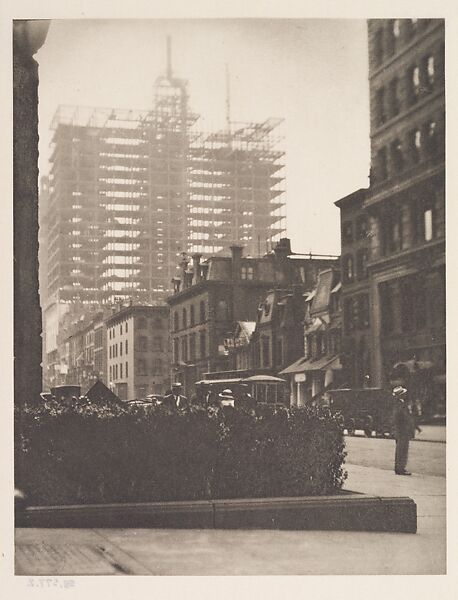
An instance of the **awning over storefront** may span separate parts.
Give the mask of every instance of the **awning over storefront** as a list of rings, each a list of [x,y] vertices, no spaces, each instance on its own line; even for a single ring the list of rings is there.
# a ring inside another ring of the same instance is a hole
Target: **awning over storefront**
[[[318,371],[327,369],[336,370],[340,370],[342,367],[338,356],[331,357],[327,356],[314,360],[303,357],[279,373],[282,375],[287,374],[299,373],[307,371]]]
[[[257,383],[255,382],[266,383],[283,383],[286,381],[285,380],[274,376],[266,375],[254,375],[249,377],[248,377],[243,380],[245,382],[252,382]]]
[[[281,375],[286,374],[292,374],[302,372],[303,370],[302,366],[307,362],[307,358],[306,357],[302,357],[296,361],[286,368],[280,372]]]
[[[228,378],[224,379],[204,379],[196,382],[195,385],[202,385],[221,384],[228,384],[241,383],[244,381],[243,378]]]

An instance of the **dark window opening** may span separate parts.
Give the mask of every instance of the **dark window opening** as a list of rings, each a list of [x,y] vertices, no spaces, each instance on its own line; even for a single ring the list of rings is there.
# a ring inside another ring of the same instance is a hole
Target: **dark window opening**
[[[342,239],[343,243],[348,244],[352,242],[353,240],[353,223],[351,222],[344,222],[342,226]]]
[[[191,334],[189,337],[189,354],[190,360],[191,362],[195,361],[196,357],[196,338],[195,334]]]
[[[344,302],[344,328],[346,332],[353,330],[355,324],[353,320],[354,306],[353,308],[354,302],[354,298],[347,298]]]
[[[388,175],[387,160],[387,153],[386,148],[380,148],[377,153],[377,164],[375,173],[375,177],[376,181],[381,181],[386,179]]]
[[[433,89],[435,80],[435,63],[434,56],[430,55],[423,58],[422,64],[422,72],[423,86],[422,91],[430,91]]]
[[[404,158],[402,146],[400,139],[395,139],[391,144],[391,154],[392,164],[395,171],[402,171],[404,167]]]
[[[187,340],[186,336],[182,338],[181,343],[181,352],[182,360],[185,362],[187,362],[188,358],[188,353]]]
[[[268,337],[263,335],[262,340],[262,354],[263,366],[268,367],[270,366],[270,341]]]
[[[368,225],[367,218],[364,216],[360,216],[357,221],[357,235],[358,239],[364,239],[367,237],[368,231]]]
[[[366,294],[361,294],[358,298],[358,323],[361,328],[369,327],[369,296]]]
[[[399,79],[395,78],[390,81],[389,88],[390,115],[391,118],[399,114],[400,110],[400,103],[398,93],[398,80]]]
[[[201,323],[205,322],[206,318],[206,314],[205,303],[202,299],[202,301],[200,301],[200,321]]]
[[[399,210],[394,209],[393,211],[386,214],[382,224],[383,229],[382,234],[384,255],[400,251],[403,246],[403,233],[401,215]]]
[[[410,151],[412,160],[415,164],[419,162],[421,158],[422,136],[422,132],[418,129],[414,129],[410,134]]]
[[[375,34],[374,46],[375,52],[375,60],[377,65],[381,64],[383,60],[384,51],[383,42],[383,29],[379,29]]]
[[[206,348],[206,334],[205,332],[201,332],[200,335],[200,354],[201,358],[205,358],[207,353]]]
[[[353,259],[352,255],[348,255],[344,257],[343,258],[343,278],[345,283],[353,282],[354,274]]]
[[[396,45],[396,40],[395,31],[397,31],[397,26],[395,26],[396,20],[391,19],[388,22],[386,33],[386,50],[388,55],[394,54]]]
[[[427,149],[430,154],[435,154],[437,147],[437,125],[435,121],[432,121],[427,124],[426,129],[426,141]]]
[[[137,365],[138,363],[138,371],[139,375],[145,375],[147,374],[146,367],[146,361],[143,359],[139,359]]]
[[[163,339],[160,337],[154,337],[152,340],[152,350],[155,351],[162,351],[163,349]]]
[[[375,112],[377,125],[383,125],[386,121],[385,98],[385,90],[382,86],[382,88],[378,89],[376,93],[376,101]]]
[[[408,70],[407,77],[407,88],[409,103],[412,104],[416,102],[420,94],[420,70],[418,66],[413,66]]]
[[[142,352],[146,352],[148,348],[147,347],[147,341],[148,341],[146,336],[140,336],[138,339],[138,350]]]
[[[276,362],[278,365],[282,365],[284,361],[283,358],[283,341],[280,337],[280,339],[277,339],[276,350]]]
[[[358,251],[356,259],[356,264],[357,278],[361,280],[366,279],[368,274],[367,270],[368,250],[364,248]]]

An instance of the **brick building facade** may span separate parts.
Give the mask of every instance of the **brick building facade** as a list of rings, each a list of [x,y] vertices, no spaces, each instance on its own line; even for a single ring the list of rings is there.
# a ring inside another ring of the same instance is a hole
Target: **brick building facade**
[[[340,360],[341,352],[341,331],[342,327],[341,290],[340,270],[336,267],[321,271],[318,275],[317,284],[311,292],[305,295],[303,318],[296,324],[302,326],[297,328],[303,338],[303,352],[301,356],[281,372],[280,376],[286,378],[289,383],[291,404],[295,406],[302,406],[308,404],[321,397],[325,390],[331,387],[338,387],[344,380],[345,374],[342,370],[342,365]]]
[[[391,19],[368,21],[369,57],[371,163],[370,186],[338,201],[342,224],[342,262],[344,309],[344,347],[354,348],[357,353],[353,358],[353,385],[359,385],[369,363],[371,386],[387,385],[393,363],[413,359],[433,362],[437,373],[445,375],[445,104],[444,81],[444,21],[437,19]],[[367,252],[367,274],[360,278],[348,257],[352,253],[354,262],[358,244],[361,252]],[[367,234],[358,240],[356,221],[359,215],[367,224]],[[356,297],[368,294],[370,299],[370,312],[368,320],[365,305],[360,307]],[[346,227],[350,233],[350,222],[353,228],[352,236],[346,236]]]
[[[149,394],[164,394],[170,386],[169,338],[168,333],[169,315],[168,306],[138,306],[134,305],[120,309],[105,320],[107,332],[107,346],[106,351],[109,386],[121,400],[142,399]]]
[[[194,393],[194,383],[202,378],[204,373],[233,370],[235,366],[234,358],[227,349],[227,339],[233,339],[239,321],[257,322],[259,304],[265,301],[267,293],[273,289],[283,289],[294,284],[300,285],[304,289],[313,289],[319,269],[336,262],[336,258],[298,255],[292,253],[289,240],[283,238],[272,253],[259,258],[243,257],[243,247],[233,245],[231,257],[212,257],[202,263],[199,255],[194,255],[192,265],[184,257],[181,278],[174,281],[175,293],[167,299],[170,309],[170,322],[172,346],[172,378],[182,382],[188,395]]]

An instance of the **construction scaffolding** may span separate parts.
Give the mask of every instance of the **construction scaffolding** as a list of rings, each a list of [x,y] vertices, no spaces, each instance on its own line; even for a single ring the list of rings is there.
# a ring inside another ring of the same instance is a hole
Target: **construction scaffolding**
[[[189,110],[186,81],[173,77],[169,63],[166,76],[159,77],[155,82],[153,110],[131,110],[107,108],[59,107],[52,122],[53,131],[47,224],[47,267],[48,295],[58,294],[60,301],[102,304],[117,299],[131,299],[135,302],[153,302],[165,297],[169,292],[181,253],[200,253],[206,256],[228,252],[231,244],[245,245],[247,255],[259,255],[284,232],[283,152],[277,149],[279,138],[273,135],[280,124],[280,120],[270,119],[262,123],[228,123],[228,131],[206,133],[198,129],[198,116]]]

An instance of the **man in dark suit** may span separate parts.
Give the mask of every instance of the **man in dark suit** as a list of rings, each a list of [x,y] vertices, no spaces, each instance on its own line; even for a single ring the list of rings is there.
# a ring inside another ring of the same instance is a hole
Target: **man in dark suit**
[[[186,396],[181,394],[182,388],[182,384],[178,382],[174,382],[172,385],[172,393],[168,395],[164,398],[164,405],[168,407],[173,410],[178,410],[180,411],[189,409],[189,402]]]
[[[411,409],[407,400],[407,389],[401,386],[396,386],[393,391],[393,395],[396,403],[394,417],[394,430],[396,443],[395,458],[395,465],[394,470],[397,475],[412,475],[406,469],[407,464],[410,439],[414,436],[415,424]]]

